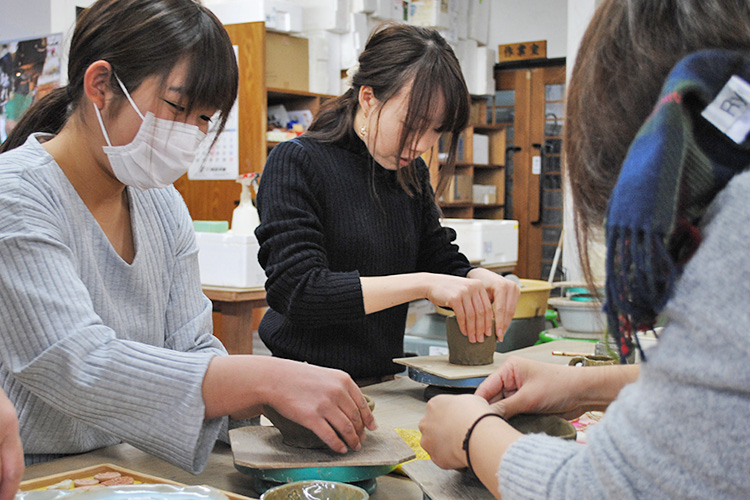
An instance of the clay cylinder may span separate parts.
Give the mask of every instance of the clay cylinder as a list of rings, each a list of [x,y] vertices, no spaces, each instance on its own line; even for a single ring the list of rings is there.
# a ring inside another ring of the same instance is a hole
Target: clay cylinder
[[[452,314],[446,317],[446,330],[449,353],[449,362],[452,364],[472,366],[492,364],[494,359],[494,355],[496,344],[496,340],[494,321],[492,323],[493,336],[489,337],[485,337],[483,342],[471,343],[467,336],[463,335],[460,331],[455,314]]]

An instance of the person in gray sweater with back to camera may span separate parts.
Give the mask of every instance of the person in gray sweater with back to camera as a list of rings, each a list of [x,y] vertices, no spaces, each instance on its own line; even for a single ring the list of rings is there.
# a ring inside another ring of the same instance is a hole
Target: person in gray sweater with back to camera
[[[546,498],[743,499],[750,497],[750,426],[750,334],[750,261],[747,250],[750,240],[750,138],[750,107],[750,3],[746,0],[604,0],[583,38],[569,87],[565,145],[583,266],[591,277],[585,250],[598,225],[606,226],[607,264],[605,308],[609,333],[617,342],[622,360],[639,347],[635,331],[652,328],[659,313],[668,321],[656,345],[643,352],[641,364],[583,368],[509,359],[471,395],[433,397],[421,424],[422,444],[436,464],[444,468],[470,467],[495,496],[506,500]],[[551,413],[573,418],[589,409],[607,409],[600,423],[587,430],[585,446],[544,435],[522,436],[500,418],[522,413]]]

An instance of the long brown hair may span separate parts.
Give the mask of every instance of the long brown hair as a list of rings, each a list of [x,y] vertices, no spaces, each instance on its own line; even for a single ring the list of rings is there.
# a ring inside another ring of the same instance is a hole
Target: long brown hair
[[[165,80],[177,62],[187,57],[188,73],[183,91],[188,114],[195,107],[218,108],[221,113],[220,130],[224,127],[226,119],[236,97],[238,85],[238,69],[230,39],[220,22],[210,11],[193,0],[98,0],[94,5],[84,11],[77,22],[70,46],[68,69],[68,85],[54,90],[29,108],[0,148],[0,152],[7,151],[19,146],[34,132],[58,133],[82,101],[84,76],[88,67],[97,60],[109,61],[113,69],[110,85],[115,94],[124,99],[114,75],[119,77],[131,93],[149,76],[160,75]]]
[[[568,89],[565,141],[566,167],[572,191],[577,242],[583,270],[589,284],[595,289],[589,260],[588,243],[600,229],[605,217],[608,203],[630,144],[654,107],[664,80],[677,62],[690,53],[707,48],[750,50],[750,1],[744,0],[605,0],[595,14],[582,40]]]
[[[433,116],[434,108],[437,104],[436,96],[443,95],[445,111],[439,131],[450,132],[451,139],[446,164],[441,168],[438,194],[444,189],[455,168],[459,134],[468,126],[470,111],[469,94],[457,59],[450,46],[437,31],[426,28],[390,22],[381,24],[371,34],[364,50],[359,57],[359,67],[352,79],[352,86],[341,96],[326,103],[321,109],[308,132],[311,137],[325,141],[336,141],[348,136],[354,136],[353,125],[358,106],[358,94],[361,86],[372,87],[375,97],[383,104],[398,93],[407,83],[413,82],[409,96],[407,111],[400,138],[399,151],[403,151],[408,144],[425,133],[431,125],[425,117]],[[418,179],[415,162],[397,170],[397,176],[401,185],[407,193],[420,192],[421,188]]]

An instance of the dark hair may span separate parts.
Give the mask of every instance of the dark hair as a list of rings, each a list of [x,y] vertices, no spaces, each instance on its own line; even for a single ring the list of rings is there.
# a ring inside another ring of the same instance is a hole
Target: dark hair
[[[593,286],[593,277],[589,261],[588,244],[600,229],[605,217],[608,203],[630,144],[655,105],[665,79],[676,63],[690,53],[707,48],[750,49],[750,2],[745,0],[605,0],[596,12],[582,40],[568,89],[565,141],[566,167],[570,181],[575,213],[576,237],[583,270],[587,281]]]
[[[470,98],[458,61],[451,48],[436,30],[392,22],[381,24],[372,32],[363,51],[359,57],[359,67],[352,79],[352,86],[341,96],[325,103],[307,132],[311,137],[325,141],[336,141],[346,137],[356,136],[352,128],[358,105],[358,94],[361,86],[372,87],[375,97],[384,104],[410,82],[414,82],[409,96],[406,118],[401,134],[399,151],[426,132],[431,125],[425,117],[434,116],[434,108],[437,104],[436,96],[443,95],[445,110],[440,131],[452,133],[446,164],[441,169],[437,193],[443,190],[454,170],[459,134],[467,127],[470,113]],[[398,169],[397,174],[401,186],[410,194],[421,191],[414,161],[409,166]]]
[[[98,0],[94,5],[84,11],[77,22],[70,46],[68,68],[68,85],[54,90],[29,108],[0,148],[0,152],[12,149],[22,144],[31,133],[38,132],[58,133],[69,116],[76,110],[84,95],[83,83],[86,70],[94,61],[105,60],[114,68],[109,84],[117,96],[124,97],[115,77],[115,72],[131,94],[148,76],[161,75],[165,80],[174,66],[184,58],[188,58],[188,71],[184,92],[188,114],[195,107],[215,107],[221,111],[219,130],[223,128],[237,93],[238,83],[237,63],[229,36],[219,20],[207,9],[193,0]]]

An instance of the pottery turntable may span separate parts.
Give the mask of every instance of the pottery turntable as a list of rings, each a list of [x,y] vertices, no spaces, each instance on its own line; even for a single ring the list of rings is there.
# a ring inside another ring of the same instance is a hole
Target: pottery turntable
[[[281,434],[274,426],[251,426],[230,430],[229,435],[235,466],[239,471],[252,477],[254,481],[253,487],[260,494],[271,487],[288,482],[315,479],[344,482],[354,484],[364,489],[369,493],[373,493],[377,487],[377,477],[392,472],[399,464],[415,458],[415,453],[394,430],[383,430],[369,431],[365,442],[361,450],[342,455],[329,449],[308,449],[293,447],[283,443]]]
[[[406,366],[409,379],[426,385],[424,396],[425,401],[438,394],[452,394],[473,393],[483,380],[502,364],[506,356],[500,353],[495,353],[492,364],[473,366],[458,365],[450,363],[448,355],[398,358],[393,360],[393,362]]]

